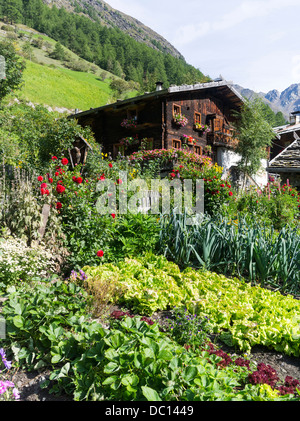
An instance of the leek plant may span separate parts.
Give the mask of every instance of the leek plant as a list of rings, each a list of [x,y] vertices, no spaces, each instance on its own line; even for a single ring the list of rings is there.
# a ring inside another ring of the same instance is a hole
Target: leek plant
[[[195,220],[192,225],[187,225],[187,214],[172,214],[161,219],[161,229],[160,236],[161,252],[167,257],[182,267],[190,266],[214,271],[228,275],[233,275],[246,278],[254,285],[259,284],[264,287],[271,287],[286,293],[299,294],[300,290],[300,236],[296,229],[288,226],[282,228],[279,232],[269,227],[241,219],[236,221],[219,217],[204,216]]]

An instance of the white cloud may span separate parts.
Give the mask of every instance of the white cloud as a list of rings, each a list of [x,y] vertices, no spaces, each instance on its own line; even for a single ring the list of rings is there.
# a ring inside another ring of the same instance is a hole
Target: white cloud
[[[197,23],[192,23],[180,26],[176,31],[176,35],[173,39],[173,42],[180,47],[181,47],[195,40],[217,32],[230,30],[241,24],[243,22],[268,16],[274,11],[293,5],[299,5],[299,0],[264,0],[266,1],[258,0],[246,0],[228,12],[226,12],[221,16],[217,18],[217,9],[215,15],[217,20],[211,21],[201,21]],[[225,7],[229,2],[224,2]],[[193,16],[191,16],[191,21],[193,20]]]
[[[211,77],[217,77],[220,73],[226,78],[245,87],[265,92],[271,89],[283,90],[291,84],[300,82],[300,49],[298,32],[300,9],[300,0],[216,0],[212,1],[200,0],[150,0],[106,0],[109,5],[136,18],[163,36],[181,52],[188,62],[198,68]]]

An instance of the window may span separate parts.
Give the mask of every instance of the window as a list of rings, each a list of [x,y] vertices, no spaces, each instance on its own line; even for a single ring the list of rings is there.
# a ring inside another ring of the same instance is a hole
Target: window
[[[130,121],[131,120],[137,121],[137,109],[129,109],[131,110],[127,110],[127,117]]]
[[[145,138],[144,140],[143,138],[144,149],[147,150],[153,150],[154,146],[154,139],[152,138]]]
[[[176,114],[181,114],[181,106],[177,105],[178,104],[173,104],[173,116]]]
[[[125,154],[125,149],[124,145],[120,144],[114,144],[113,147],[113,154],[114,158],[118,156],[117,155],[120,153],[123,157]]]
[[[194,123],[197,124],[202,124],[202,117],[200,113],[196,113],[195,111],[194,119]]]
[[[196,154],[201,155],[202,155],[202,147],[198,146],[195,146],[194,150]]]
[[[173,139],[172,144],[173,148],[180,149],[181,149],[181,141],[176,139]]]
[[[223,128],[223,119],[220,117],[216,117],[214,120],[214,132],[221,132]]]

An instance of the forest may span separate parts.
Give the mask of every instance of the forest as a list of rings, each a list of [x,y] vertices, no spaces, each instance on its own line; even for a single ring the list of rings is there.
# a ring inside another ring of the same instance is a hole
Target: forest
[[[179,85],[185,83],[190,84],[210,80],[200,70],[190,65],[183,58],[176,58],[171,55],[153,49],[135,40],[117,28],[111,28],[101,25],[99,21],[94,21],[86,16],[68,12],[63,8],[58,9],[55,5],[50,8],[40,0],[0,0],[0,18],[10,24],[21,23],[49,36],[84,59],[99,66],[103,69],[127,80],[138,82],[143,91],[152,90],[158,80],[163,81],[165,88],[173,84]]]

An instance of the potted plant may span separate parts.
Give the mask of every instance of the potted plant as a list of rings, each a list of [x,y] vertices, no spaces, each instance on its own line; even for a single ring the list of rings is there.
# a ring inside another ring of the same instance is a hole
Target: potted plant
[[[210,130],[210,129],[207,124],[203,125],[199,123],[195,122],[194,125],[194,130],[198,131],[202,134],[208,133]]]
[[[129,129],[127,128],[136,128],[136,119],[132,118],[134,119],[124,119],[121,123],[121,127]]]
[[[173,122],[177,125],[183,127],[185,127],[188,123],[188,119],[183,115],[179,113],[175,113],[173,117]]]
[[[135,138],[131,137],[124,137],[126,138],[122,138],[120,142],[121,145],[125,145],[124,146],[126,149],[131,146],[134,145],[138,144],[139,142],[139,140],[136,136]]]
[[[185,134],[181,136],[181,141],[185,144],[194,145],[196,144],[196,140],[191,136],[185,135]]]

